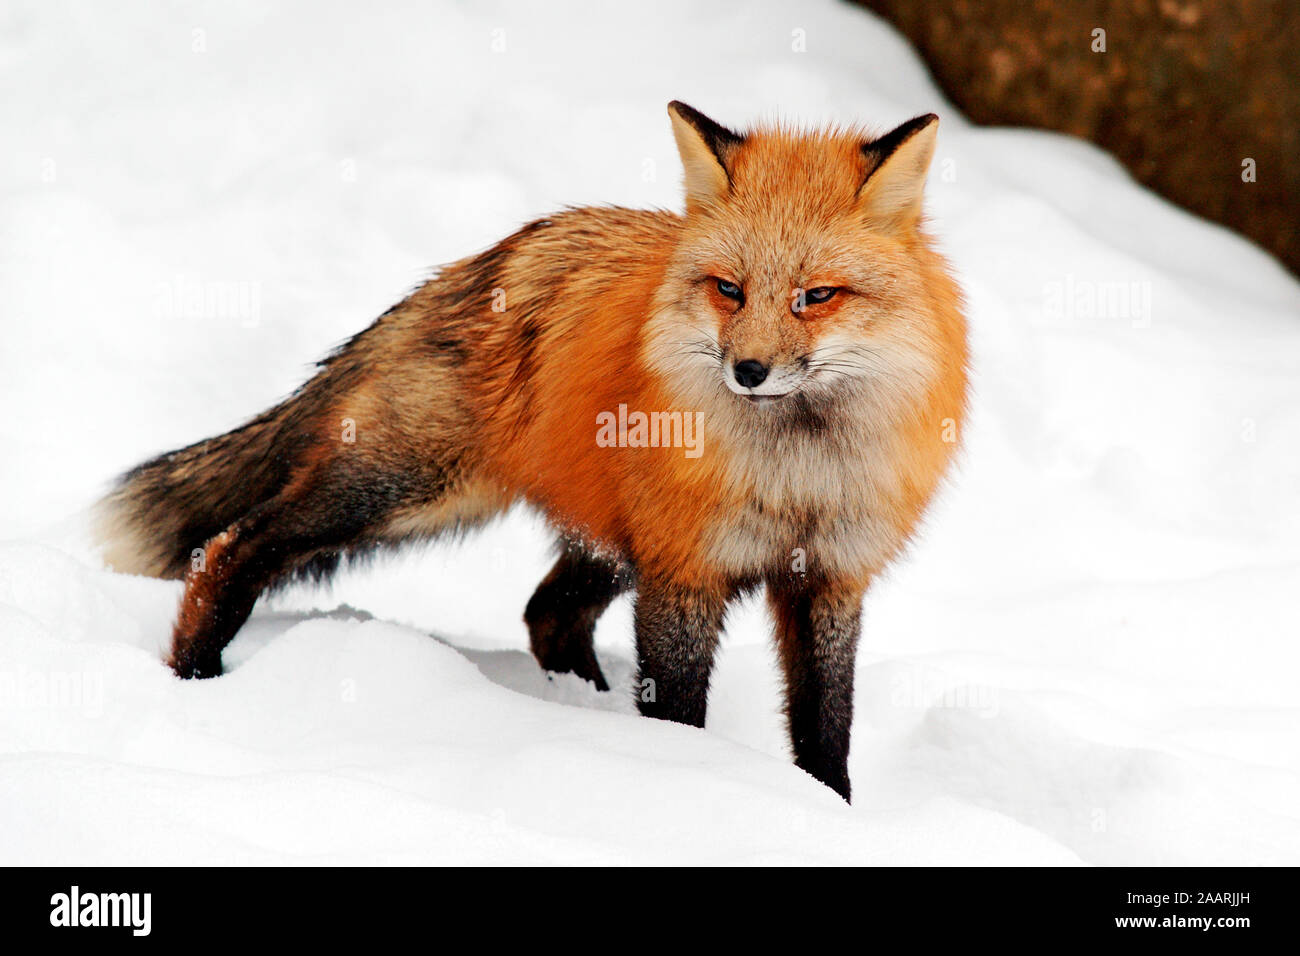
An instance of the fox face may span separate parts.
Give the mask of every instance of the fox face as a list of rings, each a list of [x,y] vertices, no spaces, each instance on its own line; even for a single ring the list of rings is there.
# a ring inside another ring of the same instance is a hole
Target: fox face
[[[685,169],[687,210],[680,241],[649,329],[648,360],[698,400],[709,394],[749,406],[806,415],[807,406],[854,396],[885,404],[907,403],[940,372],[937,320],[928,302],[927,247],[918,230],[923,183],[934,150],[937,117],[922,116],[875,140],[854,129],[805,134],[779,127],[737,135],[684,104],[670,104],[674,132]]]

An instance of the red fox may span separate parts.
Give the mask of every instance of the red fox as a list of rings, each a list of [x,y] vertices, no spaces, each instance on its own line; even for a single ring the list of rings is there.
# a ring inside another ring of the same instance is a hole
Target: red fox
[[[968,356],[961,293],[922,227],[922,193],[936,138],[937,116],[920,116],[877,138],[856,130],[798,131],[779,124],[736,133],[677,101],[668,110],[685,174],[685,213],[578,207],[531,223],[483,253],[453,263],[331,354],[298,392],[239,429],[150,460],[126,474],[99,506],[97,529],[109,565],[122,571],[185,580],[168,663],[183,678],[210,678],[222,672],[222,653],[264,591],[298,577],[327,577],[345,557],[471,529],[523,500],[542,512],[559,534],[561,555],[525,608],[531,648],[543,669],[576,674],[608,690],[592,647],[595,621],[616,595],[634,588],[638,710],[646,715],[703,727],[712,665],[725,609],[737,596],[764,586],[774,619],[795,764],[849,799],[848,759],[860,611],[868,584],[904,548],[952,458],[966,405]]]

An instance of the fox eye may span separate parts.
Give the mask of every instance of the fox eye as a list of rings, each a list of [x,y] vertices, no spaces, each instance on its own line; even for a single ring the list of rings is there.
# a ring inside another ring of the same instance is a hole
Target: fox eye
[[[721,279],[716,279],[716,286],[719,293],[726,297],[734,300],[738,302],[743,302],[743,293],[741,287],[737,284]]]
[[[818,287],[805,291],[805,302],[818,304],[827,302],[839,292],[839,289],[835,287]]]

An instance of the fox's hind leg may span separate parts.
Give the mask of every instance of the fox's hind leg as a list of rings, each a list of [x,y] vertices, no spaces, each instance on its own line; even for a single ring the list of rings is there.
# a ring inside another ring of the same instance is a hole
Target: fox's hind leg
[[[201,558],[186,575],[184,592],[175,626],[169,665],[182,678],[206,678],[222,674],[221,653],[248,617],[261,592],[312,559],[328,558],[352,547],[373,543],[388,514],[419,491],[409,477],[351,474],[347,466],[334,461],[310,474],[297,474],[276,496],[261,504],[208,541]]]
[[[529,628],[531,649],[540,666],[549,671],[560,673],[571,672],[592,682],[600,692],[610,689],[596,659],[593,642],[596,621],[613,599],[631,587],[633,577],[629,568],[613,560],[594,556],[578,545],[567,544],[563,553],[527,604],[524,617]]]

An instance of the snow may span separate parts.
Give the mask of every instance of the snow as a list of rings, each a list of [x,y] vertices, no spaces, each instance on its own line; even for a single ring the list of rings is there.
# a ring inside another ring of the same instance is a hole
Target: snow
[[[1300,862],[1300,601],[1300,285],[1259,249],[1146,193],[1101,151],[1054,134],[971,127],[937,92],[913,51],[882,21],[839,3],[657,4],[645,13],[577,5],[337,5],[25,3],[0,13],[0,122],[7,143],[0,175],[0,787],[0,862],[12,864],[376,862],[1272,864]],[[405,554],[263,603],[227,653],[225,678],[184,684],[160,664],[181,585],[108,573],[88,541],[85,511],[115,474],[146,457],[234,426],[297,386],[312,361],[396,301],[437,263],[461,256],[568,202],[678,207],[679,171],[664,106],[678,97],[735,126],[772,116],[891,124],[932,109],[943,117],[929,212],[969,294],[977,389],[963,460],[911,553],[869,595],[858,679],[851,808],[789,764],[767,621],[752,601],[730,614],[705,732],[638,718],[626,689],[633,670],[629,602],[620,600],[599,625],[598,648],[615,693],[540,672],[529,658],[521,608],[548,566],[549,539],[537,518],[517,512],[468,541]]]

